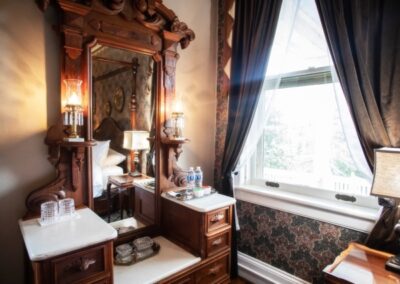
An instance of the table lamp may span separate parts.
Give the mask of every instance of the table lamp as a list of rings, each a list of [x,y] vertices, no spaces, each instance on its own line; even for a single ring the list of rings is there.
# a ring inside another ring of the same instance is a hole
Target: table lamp
[[[372,186],[371,190],[371,194],[382,197],[388,197],[398,199],[400,199],[400,148],[386,148],[375,149],[375,158],[374,177]],[[388,259],[385,265],[385,269],[400,273],[400,254]],[[397,223],[394,228],[396,234],[400,236],[400,223]]]
[[[83,126],[83,120],[82,97],[81,88],[82,80],[76,79],[65,79],[64,82],[66,86],[66,101],[65,110],[63,116],[63,125],[69,126],[69,133],[68,137],[64,138],[65,141],[74,142],[80,142],[84,141],[84,138],[79,137],[78,130],[78,126]]]
[[[123,148],[126,149],[131,150],[133,154],[133,159],[131,159],[131,155],[128,155],[128,167],[129,175],[136,177],[142,175],[136,170],[135,162],[138,161],[138,152],[143,150],[147,150],[150,148],[148,139],[149,137],[149,131],[130,130],[128,131],[124,131]]]
[[[179,140],[184,139],[183,135],[184,121],[184,116],[182,102],[180,99],[176,99],[174,102],[172,115],[173,133],[173,138],[177,140]]]

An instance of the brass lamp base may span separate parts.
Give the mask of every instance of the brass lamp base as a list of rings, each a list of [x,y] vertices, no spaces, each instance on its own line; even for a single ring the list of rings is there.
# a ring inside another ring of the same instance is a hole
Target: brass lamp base
[[[66,137],[62,140],[69,142],[83,142],[85,141],[84,138],[80,137]]]
[[[385,264],[385,269],[393,272],[400,273],[400,255],[396,255],[389,258]]]

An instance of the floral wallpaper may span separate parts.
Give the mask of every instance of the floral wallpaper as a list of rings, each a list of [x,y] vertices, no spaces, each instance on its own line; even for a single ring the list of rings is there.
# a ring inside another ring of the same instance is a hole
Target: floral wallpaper
[[[234,18],[234,0],[218,0],[218,23],[217,36],[218,43],[217,66],[217,93],[216,91],[217,101],[216,120],[215,155],[214,179],[215,187],[219,188],[220,180],[220,170],[222,162],[222,158],[224,148],[228,115],[228,98],[230,79],[230,71],[231,45],[232,33]]]
[[[237,207],[240,229],[238,240],[238,250],[242,252],[305,280],[314,283],[323,283],[323,278],[322,271],[326,266],[334,261],[335,257],[348,246],[349,242],[362,242],[366,239],[367,235],[356,231],[288,213],[272,209],[243,201],[238,200]]]

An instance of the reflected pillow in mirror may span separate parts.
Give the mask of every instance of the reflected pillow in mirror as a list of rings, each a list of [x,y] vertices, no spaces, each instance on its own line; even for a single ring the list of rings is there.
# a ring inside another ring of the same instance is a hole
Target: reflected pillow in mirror
[[[92,147],[93,161],[93,162],[100,166],[103,164],[107,156],[108,150],[109,150],[110,140],[106,140],[108,141],[96,141],[96,145]]]
[[[126,156],[110,148],[106,157],[102,165],[102,167],[116,166],[117,165],[126,160]]]
[[[93,163],[93,181],[92,179],[93,185],[93,198],[95,198],[101,196],[103,192],[103,176],[101,167],[96,163]]]

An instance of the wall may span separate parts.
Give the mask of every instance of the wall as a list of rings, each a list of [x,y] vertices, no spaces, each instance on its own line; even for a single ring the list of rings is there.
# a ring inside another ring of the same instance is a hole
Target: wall
[[[191,166],[201,166],[203,170],[205,184],[213,184],[213,177],[214,159],[215,155],[214,148],[216,123],[215,119],[216,101],[216,37],[217,1],[209,0],[193,0],[189,1],[179,0],[164,0],[163,3],[177,14],[180,20],[186,23],[196,34],[196,39],[191,43],[187,49],[178,51],[180,55],[177,65],[176,80],[176,90],[182,97],[185,115],[185,124],[184,135],[191,140],[190,143],[184,145],[183,152],[180,158],[179,164],[184,168]]]
[[[0,222],[1,226],[0,233],[0,283],[23,283],[23,244],[18,225],[18,219],[22,217],[25,211],[25,198],[31,190],[51,180],[54,174],[53,168],[47,160],[47,149],[43,142],[46,130],[56,119],[59,103],[58,39],[50,24],[54,18],[52,11],[47,12],[45,17],[32,0],[1,0],[0,5],[0,96],[1,100],[0,109]]]

